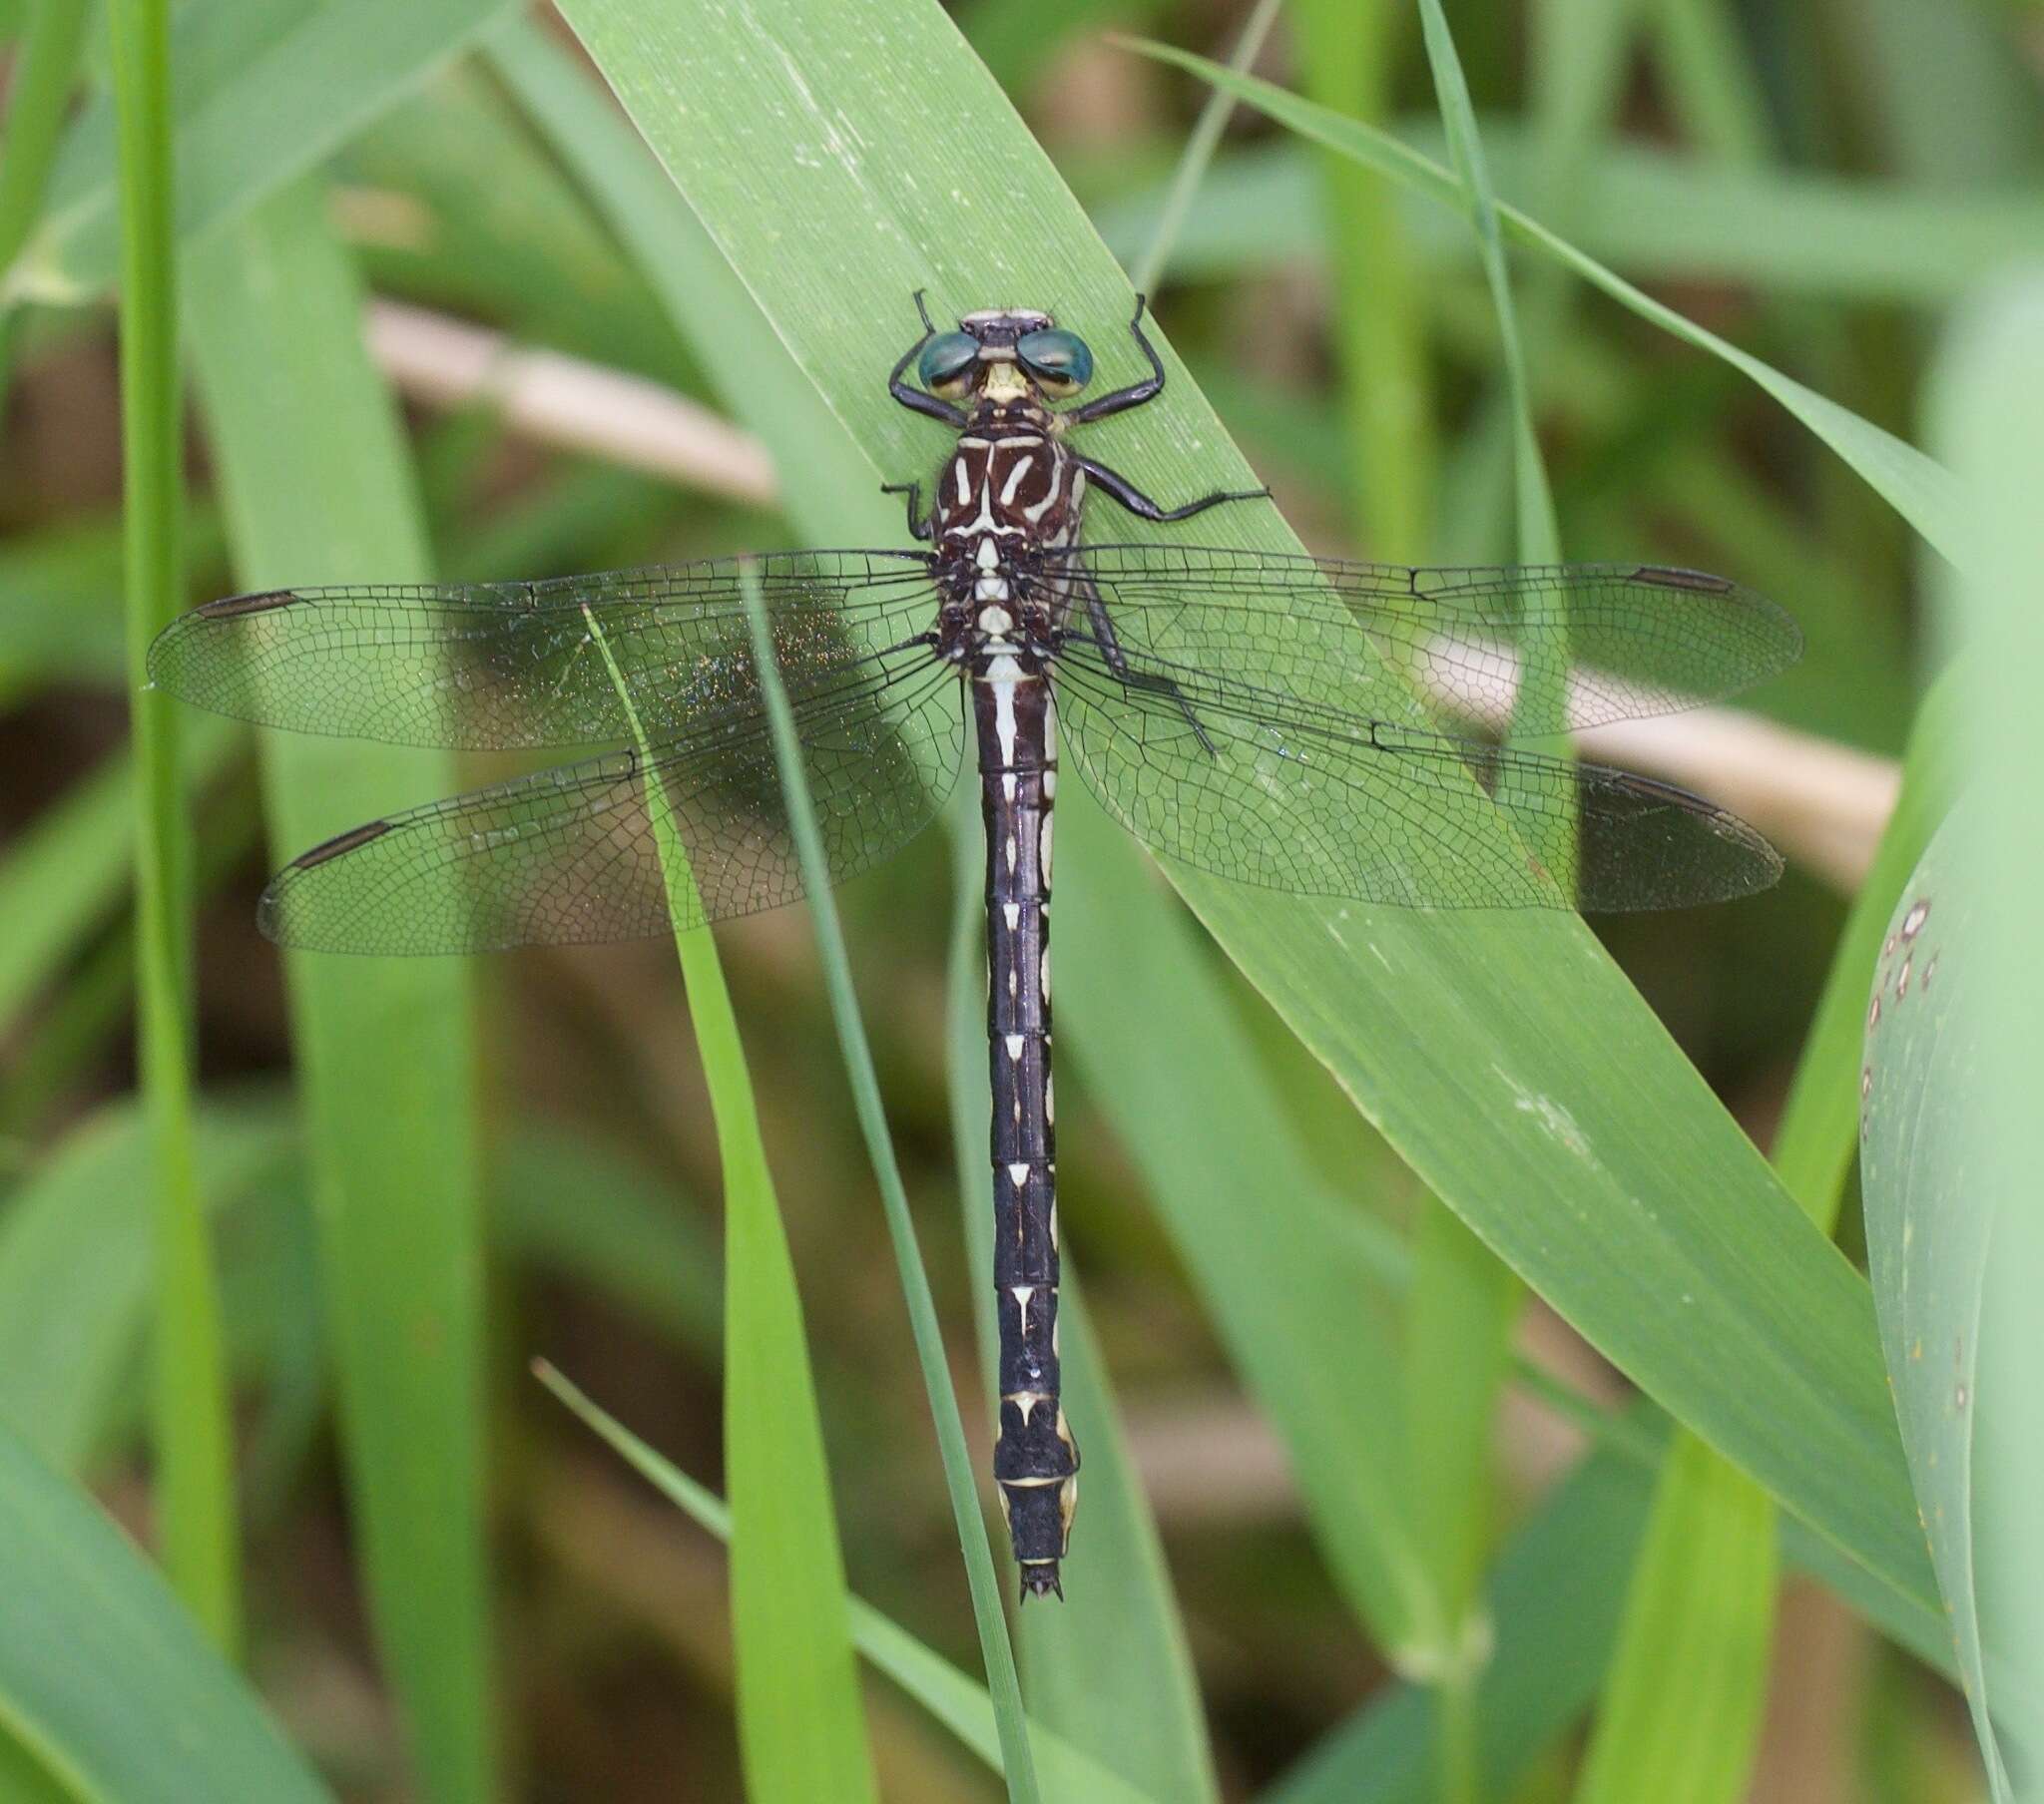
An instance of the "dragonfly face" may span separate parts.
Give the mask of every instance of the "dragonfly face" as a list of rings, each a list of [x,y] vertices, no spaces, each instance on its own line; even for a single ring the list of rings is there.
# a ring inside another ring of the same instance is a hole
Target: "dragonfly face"
[[[1049,909],[1054,796],[1062,761],[1134,835],[1163,857],[1250,885],[1376,904],[1436,908],[1668,908],[1744,895],[1775,880],[1781,860],[1745,822],[1666,783],[1508,742],[1522,670],[1561,676],[1570,728],[1673,711],[1738,689],[1793,661],[1800,636],[1778,608],[1724,580],[1643,564],[1510,569],[1419,569],[1184,544],[1080,542],[1090,497],[1164,524],[1261,495],[1217,491],[1169,507],[1085,452],[1081,427],[1155,399],[1167,380],[1138,304],[1128,335],[1149,373],[1086,400],[1094,354],[1045,311],[1011,306],[966,314],[943,334],[929,320],[889,373],[891,397],[954,434],[925,506],[920,482],[898,485],[919,550],[808,551],[528,583],[288,589],[209,605],[172,624],[150,654],[157,685],[202,705],[279,727],[462,748],[602,747],[595,756],[351,828],[287,865],[263,898],[263,931],[296,947],[371,953],[437,953],[633,937],[774,907],[801,894],[745,598],[757,584],[833,881],[870,869],[931,821],[974,745],[986,832],[991,1124],[1000,1411],[995,1473],[1027,1594],[1055,1594],[1077,1498],[1078,1450],[1060,1404]],[[656,789],[687,851],[692,882],[678,900],[647,797]],[[1575,854],[1564,880],[1531,851],[1558,838]]]

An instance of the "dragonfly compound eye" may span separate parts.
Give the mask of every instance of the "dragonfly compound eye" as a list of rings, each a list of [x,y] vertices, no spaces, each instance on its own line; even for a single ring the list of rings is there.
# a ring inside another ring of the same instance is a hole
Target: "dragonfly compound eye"
[[[979,361],[980,345],[976,338],[962,331],[952,331],[935,336],[924,348],[919,359],[918,372],[925,387],[932,393],[947,399],[957,399],[969,390]]]
[[[1015,352],[1032,377],[1049,393],[1061,397],[1078,393],[1090,381],[1093,371],[1093,358],[1089,346],[1076,333],[1062,329],[1048,328],[1027,333],[1018,340]]]

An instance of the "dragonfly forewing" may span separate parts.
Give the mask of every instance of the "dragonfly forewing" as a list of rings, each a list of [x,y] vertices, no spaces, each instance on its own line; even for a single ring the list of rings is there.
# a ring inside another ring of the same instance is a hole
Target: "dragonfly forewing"
[[[1129,653],[1377,717],[1438,719],[1498,730],[1511,721],[1522,675],[1531,667],[1567,673],[1565,725],[1578,729],[1681,710],[1737,692],[1796,662],[1802,639],[1791,618],[1766,599],[1725,579],[1673,568],[1637,564],[1503,568],[1422,568],[1146,543],[1087,547],[1079,559]],[[1383,669],[1400,680],[1370,689],[1366,706],[1352,687]],[[1408,693],[1424,702],[1425,715],[1412,714]]]
[[[155,685],[213,711],[292,730],[455,748],[540,748],[630,742],[636,736],[618,685],[591,638],[591,616],[613,652],[631,707],[652,734],[750,701],[751,654],[737,559],[544,581],[456,586],[378,585],[282,590],[212,603],[174,622],[151,648],[150,673]],[[929,625],[928,560],[912,553],[775,553],[754,560],[785,684],[796,698],[873,664]]]

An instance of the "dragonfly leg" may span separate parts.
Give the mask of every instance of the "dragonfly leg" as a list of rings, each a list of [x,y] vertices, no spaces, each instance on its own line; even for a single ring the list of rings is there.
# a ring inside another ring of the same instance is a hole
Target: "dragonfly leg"
[[[1104,661],[1113,675],[1127,688],[1167,695],[1172,698],[1209,756],[1216,756],[1216,749],[1181,687],[1174,679],[1156,673],[1141,672],[1132,668],[1121,645],[1111,617],[1098,591],[1089,587],[1087,597],[1088,616]]]
[[[1270,488],[1239,492],[1217,491],[1178,507],[1167,509],[1139,489],[1124,476],[1092,459],[1075,455],[1075,460],[1099,488],[1132,514],[1149,521],[1167,523],[1183,520],[1226,502],[1269,498]]]
[[[890,396],[905,407],[960,430],[969,422],[966,412],[906,382],[904,377],[908,367],[935,332],[924,303],[922,290],[917,289],[913,297],[924,327],[922,335],[902,354],[890,373],[888,387]]]
[[[1147,297],[1139,293],[1130,331],[1151,366],[1152,374],[1139,382],[1101,396],[1067,412],[1064,417],[1073,423],[1082,424],[1143,405],[1163,391],[1166,383],[1166,374],[1155,348],[1144,333],[1141,324],[1147,304]]]
[[[931,542],[934,537],[933,524],[923,513],[919,481],[911,481],[906,483],[881,485],[881,494],[903,494],[906,498],[907,528],[912,537],[921,542]]]
[[[929,544],[936,536],[936,529],[922,510],[922,484],[918,482],[882,482],[880,495],[905,495],[907,499],[907,529],[910,538]]]

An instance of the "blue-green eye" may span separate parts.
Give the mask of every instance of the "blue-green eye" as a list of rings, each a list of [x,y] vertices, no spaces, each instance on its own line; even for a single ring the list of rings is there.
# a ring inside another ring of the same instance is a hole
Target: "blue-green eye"
[[[1017,341],[1016,353],[1033,378],[1049,392],[1062,396],[1076,393],[1090,381],[1093,370],[1093,358],[1089,346],[1075,333],[1062,329],[1048,328],[1027,333]]]
[[[966,392],[978,362],[980,346],[978,340],[963,331],[952,331],[935,336],[924,348],[919,359],[918,371],[925,388],[941,397],[954,398]]]

